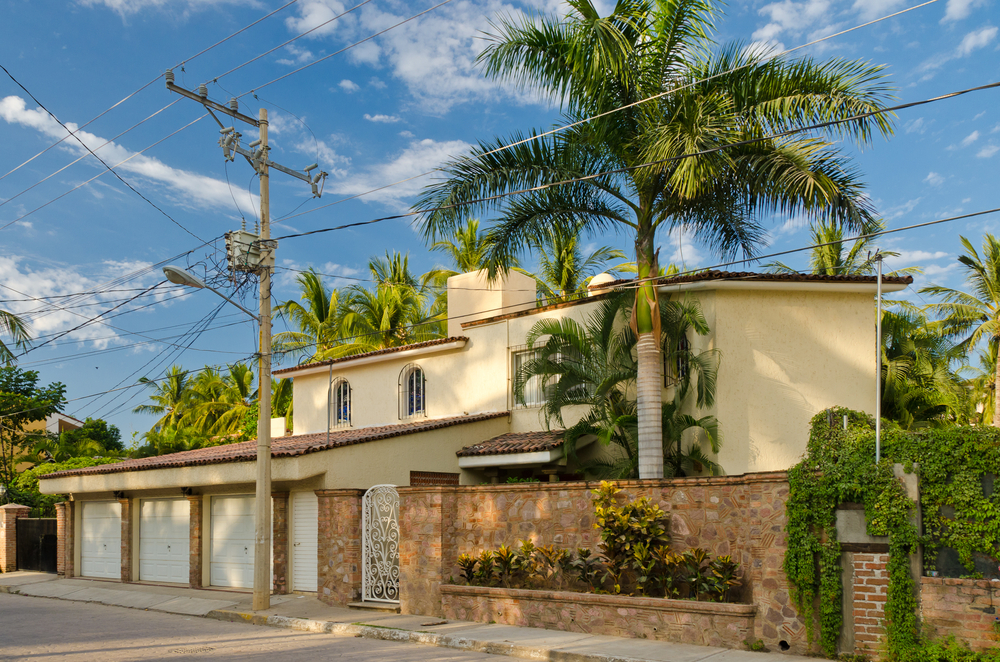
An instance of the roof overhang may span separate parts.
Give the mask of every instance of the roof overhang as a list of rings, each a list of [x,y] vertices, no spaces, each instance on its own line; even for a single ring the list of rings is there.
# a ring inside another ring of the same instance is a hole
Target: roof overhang
[[[699,281],[660,285],[657,286],[658,291],[665,294],[677,292],[715,290],[760,290],[787,291],[877,294],[877,282],[854,282],[758,280],[705,280]],[[882,282],[882,293],[898,292],[906,288],[908,284],[895,282]]]
[[[518,465],[531,465],[546,464],[559,461],[563,456],[563,447],[542,451],[519,453],[512,453],[496,455],[487,455],[459,457],[459,468],[469,469]]]
[[[356,359],[340,360],[333,364],[327,363],[298,369],[290,368],[280,371],[281,375],[288,377],[298,377],[316,374],[327,374],[333,365],[335,370],[354,367],[427,355],[463,348],[467,343],[466,339],[462,338],[446,343],[437,344],[430,346],[417,348],[370,356],[362,356]]]

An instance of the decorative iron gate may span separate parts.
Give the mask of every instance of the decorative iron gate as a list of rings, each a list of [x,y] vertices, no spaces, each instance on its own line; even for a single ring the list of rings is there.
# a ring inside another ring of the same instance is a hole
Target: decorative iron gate
[[[19,518],[16,522],[16,560],[18,570],[31,570],[45,572],[57,572],[57,523],[55,518]]]
[[[369,489],[362,497],[362,597],[363,601],[399,602],[399,529],[398,525],[399,503],[398,493],[393,485],[378,485]]]

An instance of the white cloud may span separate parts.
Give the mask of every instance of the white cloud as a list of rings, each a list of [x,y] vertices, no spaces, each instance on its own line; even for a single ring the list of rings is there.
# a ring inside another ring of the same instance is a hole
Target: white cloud
[[[285,23],[291,33],[300,34],[311,30],[315,30],[306,37],[315,39],[333,34],[339,29],[343,30],[352,26],[357,21],[352,14],[332,20],[345,12],[346,6],[337,0],[300,0],[297,4],[297,15],[286,19]]]
[[[974,51],[989,45],[997,35],[998,28],[994,26],[987,26],[966,34],[956,50],[956,57],[964,57],[969,55]]]
[[[90,149],[118,171],[137,175],[150,182],[165,186],[177,205],[232,208],[234,194],[242,207],[258,206],[258,198],[236,188],[231,192],[228,184],[220,180],[172,167],[155,158],[137,154],[113,142],[104,145],[105,139],[86,131],[77,131],[75,135]],[[25,101],[18,96],[10,96],[0,100],[0,118],[8,123],[36,130],[53,139],[63,138],[67,133],[51,116],[41,109],[27,109]],[[87,153],[77,140],[67,140],[60,144],[62,148],[78,155]],[[72,131],[76,131],[79,126],[67,121],[66,126]]]
[[[927,176],[923,181],[933,186],[938,186],[942,184],[945,180],[942,176],[935,172],[930,172]]]
[[[915,199],[911,199],[902,204],[886,209],[883,215],[884,220],[889,221],[906,215],[913,211],[920,202],[922,198],[917,198]]]
[[[670,259],[665,262],[661,254],[660,265],[665,267],[669,263],[675,264],[683,270],[694,268],[703,263],[706,259],[694,242],[694,233],[682,228],[673,228],[669,233],[664,249],[670,252]]]
[[[376,123],[385,123],[390,124],[399,122],[400,120],[399,116],[381,114],[371,115],[367,113],[363,115],[365,120]]]
[[[930,123],[926,123],[922,117],[907,122],[904,126],[906,134],[915,133],[919,133],[923,135]]]
[[[976,156],[980,158],[990,158],[996,154],[1000,150],[1000,146],[993,144],[985,146],[978,152]]]
[[[325,142],[321,140],[313,141],[303,139],[293,145],[297,152],[308,154],[314,154],[323,169],[335,177],[342,177],[346,176],[348,171],[346,169],[350,164],[350,159],[340,154]]]
[[[399,132],[399,136],[406,138],[413,138],[416,136],[412,132],[408,130],[406,130]]]
[[[331,288],[339,288],[359,281],[352,278],[362,275],[362,270],[343,265],[328,262],[314,269],[319,273],[325,285]],[[300,273],[315,265],[310,264],[304,265],[292,259],[282,259],[280,266],[275,272],[275,288],[285,291],[298,290],[297,278],[302,274]]]
[[[979,131],[974,131],[961,141],[961,146],[966,147],[970,145],[977,140],[980,136]]]
[[[357,84],[352,81],[348,79],[340,80],[339,87],[347,93],[352,93],[357,91],[361,88]]]
[[[350,174],[340,180],[327,182],[327,188],[341,194],[352,195],[362,193],[381,186],[413,177],[432,170],[451,158],[468,151],[472,146],[460,140],[441,142],[428,139],[413,142],[390,161],[372,166]],[[418,178],[364,197],[363,200],[382,202],[396,209],[407,209],[411,200],[430,180],[424,178]]]
[[[941,19],[941,23],[961,20],[969,16],[972,10],[985,4],[985,0],[948,0],[944,17]]]
[[[313,53],[307,49],[299,48],[294,44],[290,44],[285,49],[292,57],[292,59],[284,58],[277,60],[277,63],[288,66],[300,65],[312,61],[314,57]]]
[[[859,13],[862,20],[867,21],[875,19],[893,12],[903,4],[903,0],[855,0],[853,7]]]
[[[182,0],[178,2],[174,0],[78,0],[81,5],[90,7],[95,6],[104,6],[114,11],[123,17],[130,14],[134,14],[147,9],[154,9],[175,10],[177,5],[181,5],[185,14],[191,11],[208,9],[218,5],[229,4],[242,4],[242,0]]]
[[[377,77],[372,77],[368,84],[376,89],[382,90],[387,88],[387,84]]]

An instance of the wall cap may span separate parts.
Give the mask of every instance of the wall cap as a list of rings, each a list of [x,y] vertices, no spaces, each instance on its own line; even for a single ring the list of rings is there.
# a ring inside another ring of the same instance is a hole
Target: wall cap
[[[921,585],[932,586],[959,586],[989,589],[995,589],[1000,588],[1000,580],[996,579],[972,579],[935,577],[921,576],[920,581]]]
[[[530,600],[551,602],[626,608],[641,608],[672,612],[686,612],[735,616],[755,616],[758,606],[754,604],[720,603],[714,602],[585,593],[569,591],[558,591],[523,589],[512,589],[442,584],[440,588],[441,595],[449,595]]]

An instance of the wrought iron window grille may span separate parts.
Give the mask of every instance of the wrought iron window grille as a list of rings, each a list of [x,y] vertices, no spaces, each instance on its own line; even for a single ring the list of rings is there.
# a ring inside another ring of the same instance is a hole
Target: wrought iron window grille
[[[675,386],[687,378],[690,369],[689,356],[691,345],[686,335],[679,337],[675,353],[664,352],[663,360],[664,362],[664,386],[667,387]]]
[[[420,417],[426,417],[426,380],[422,368],[414,363],[403,368],[400,374],[398,386],[398,395],[399,419],[403,420]]]
[[[330,429],[339,429],[351,427],[352,415],[352,390],[348,381],[342,377],[338,377],[331,382],[330,393],[330,418],[329,423]]]

